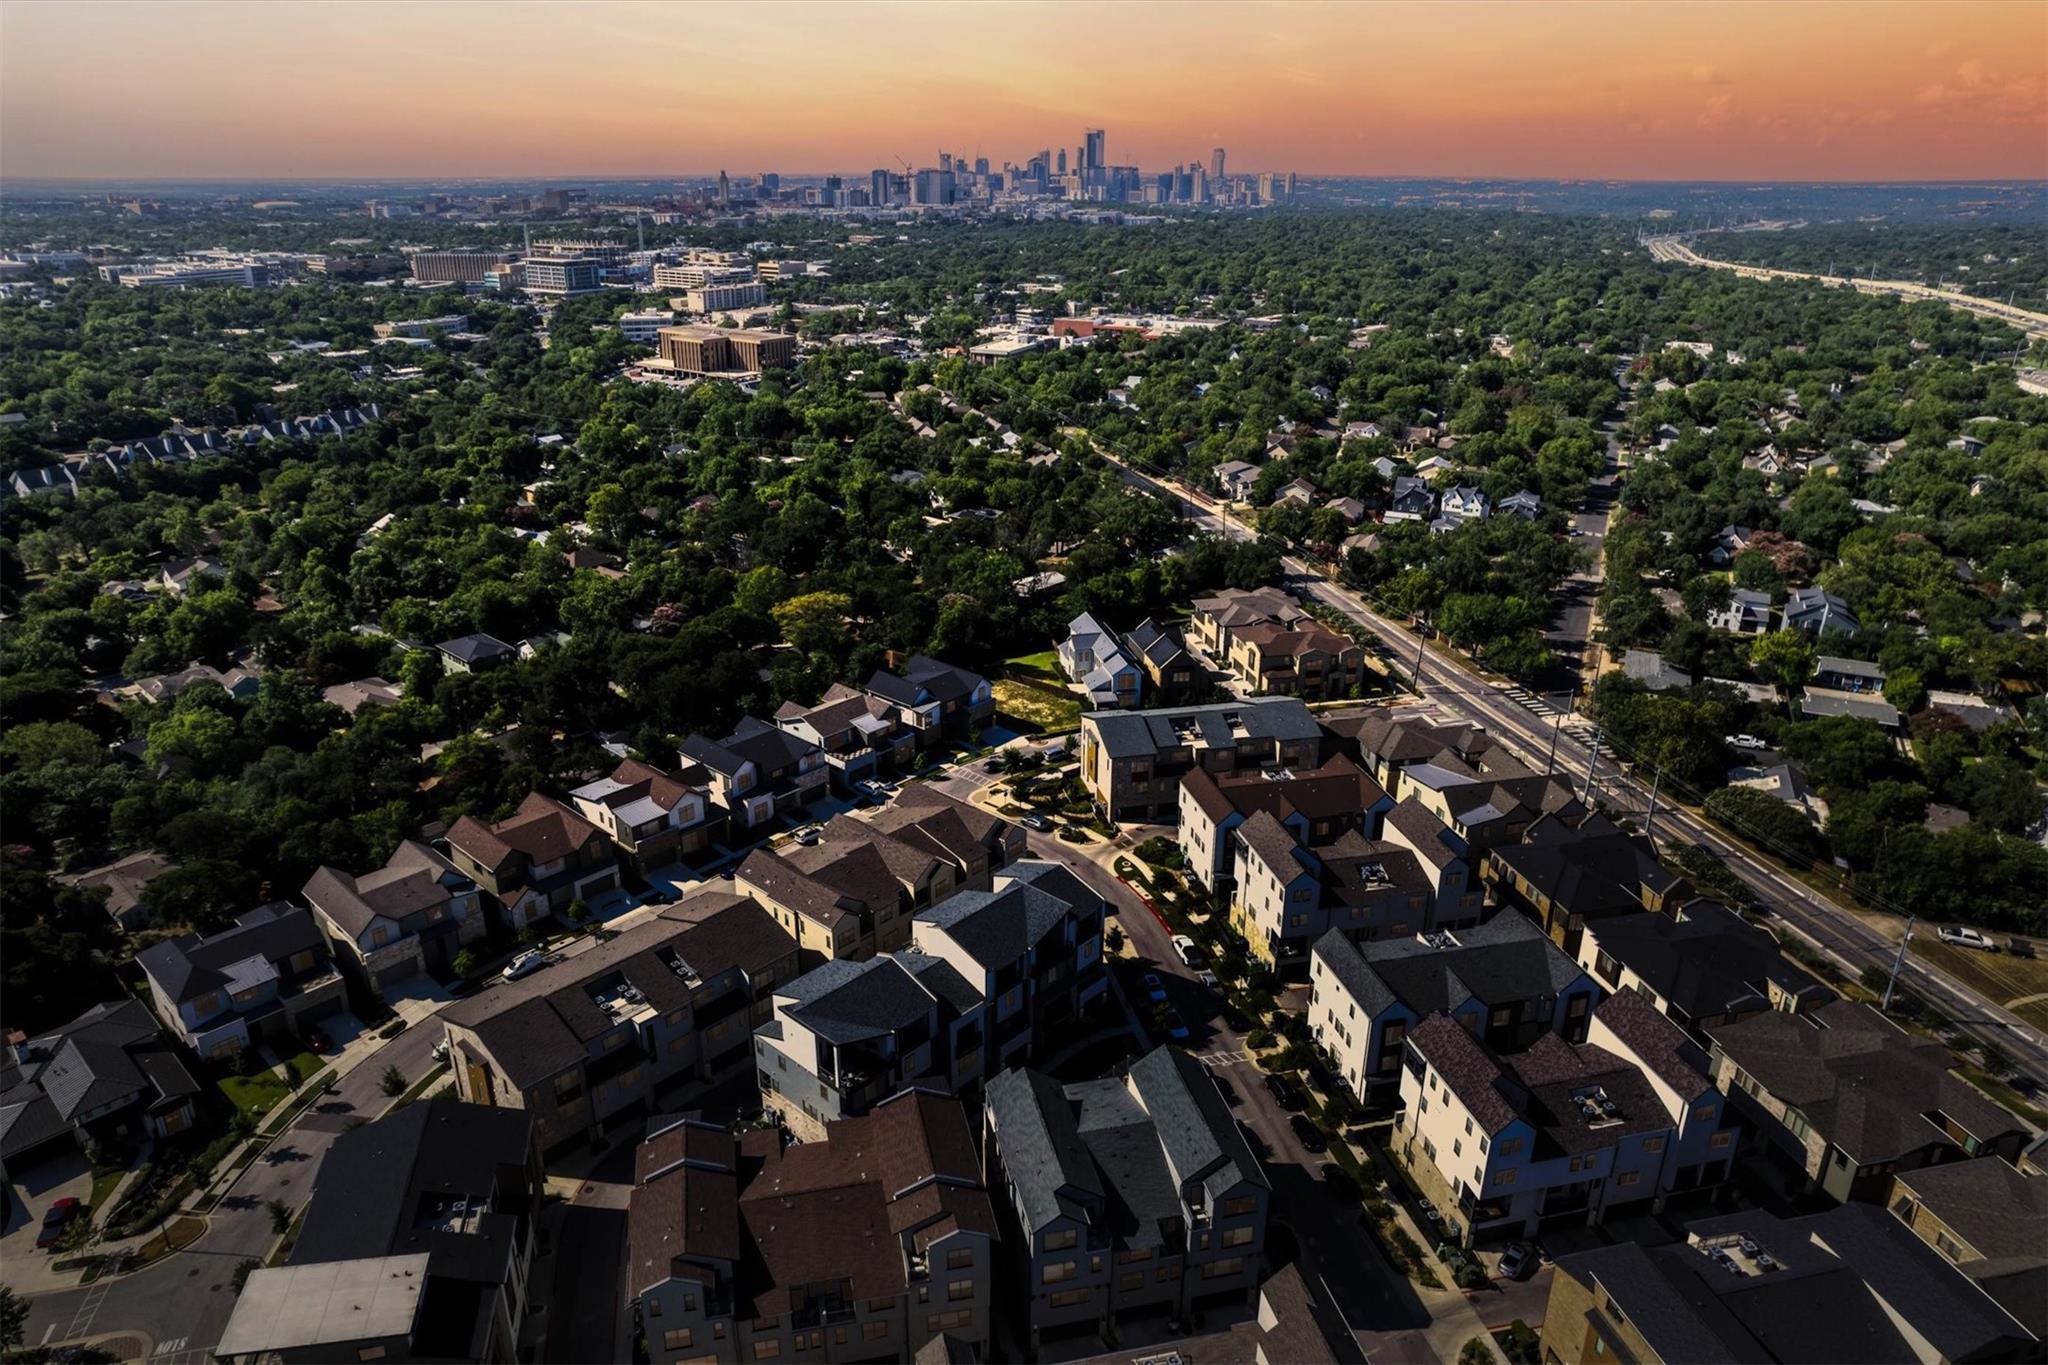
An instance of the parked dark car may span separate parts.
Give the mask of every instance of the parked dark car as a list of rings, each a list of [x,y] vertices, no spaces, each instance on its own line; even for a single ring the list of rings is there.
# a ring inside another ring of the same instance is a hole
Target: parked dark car
[[[1285,1075],[1270,1073],[1264,1077],[1266,1086],[1277,1102],[1284,1108],[1294,1110],[1301,1108],[1304,1101],[1300,1090]]]
[[[36,1250],[47,1249],[56,1245],[71,1220],[81,1212],[83,1207],[81,1201],[75,1197],[65,1197],[54,1202],[46,1212],[35,1241]]]
[[[1297,1113],[1290,1116],[1290,1126],[1303,1148],[1310,1153],[1320,1153],[1325,1151],[1327,1145],[1320,1131],[1313,1122],[1304,1114]]]

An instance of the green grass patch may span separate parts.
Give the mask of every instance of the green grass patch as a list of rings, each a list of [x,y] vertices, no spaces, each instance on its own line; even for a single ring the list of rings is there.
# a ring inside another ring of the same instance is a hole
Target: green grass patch
[[[2038,1128],[2048,1128],[2048,1112],[2031,1103],[2014,1088],[1980,1068],[1969,1064],[1956,1066],[1955,1071],[1992,1097],[1994,1101],[2030,1122]]]
[[[1039,652],[1017,656],[1005,661],[1005,670],[1026,676],[1057,682],[1060,677],[1055,650],[1048,649]]]
[[[999,711],[1048,732],[1075,729],[1078,725],[1082,709],[1081,698],[1059,686],[1016,678],[1003,678],[992,682],[992,691]]]

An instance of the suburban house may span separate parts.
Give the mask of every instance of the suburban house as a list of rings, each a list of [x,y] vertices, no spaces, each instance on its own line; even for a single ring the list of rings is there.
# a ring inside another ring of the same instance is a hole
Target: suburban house
[[[1821,654],[1816,660],[1810,682],[1812,686],[1854,694],[1882,694],[1887,675],[1880,664]]]
[[[1269,697],[1183,708],[1093,711],[1081,716],[1080,773],[1098,811],[1111,821],[1177,818],[1181,778],[1195,767],[1218,773],[1246,773],[1266,769],[1314,770],[1321,762],[1322,732],[1303,702],[1291,697]]]
[[[1233,460],[1217,465],[1216,472],[1217,483],[1227,498],[1233,502],[1248,502],[1259,474],[1259,466],[1241,461]]]
[[[310,1202],[284,1265],[251,1271],[215,1354],[224,1361],[434,1360],[492,1362],[518,1360],[544,1182],[528,1115],[437,1097],[421,1100],[337,1137],[317,1173]]]
[[[353,718],[364,706],[390,706],[398,704],[403,699],[403,686],[380,677],[372,676],[326,687],[322,692],[322,700],[338,707]]]
[[[1497,510],[1503,514],[1516,516],[1526,521],[1536,521],[1542,517],[1544,510],[1542,498],[1532,490],[1522,489],[1500,501]]]
[[[1392,490],[1383,517],[1384,521],[1427,521],[1434,514],[1436,503],[1435,493],[1426,479],[1413,476],[1397,476],[1393,481]]]
[[[1731,564],[1736,556],[1747,550],[1755,532],[1750,528],[1732,525],[1728,525],[1721,528],[1715,535],[1713,546],[1708,552],[1708,558],[1714,565],[1724,567]]]
[[[1059,665],[1070,681],[1084,689],[1092,709],[1133,708],[1140,705],[1146,675],[1144,669],[1125,649],[1117,634],[1098,622],[1091,614],[1084,613],[1070,621],[1068,636],[1055,649]]]
[[[372,990],[379,991],[428,972],[450,973],[456,953],[489,932],[478,885],[437,850],[416,840],[403,841],[383,868],[357,877],[327,865],[318,868],[301,893],[329,940],[360,967]]]
[[[1861,630],[1860,621],[1842,599],[1816,586],[1793,588],[1782,609],[1782,629],[1798,629],[1819,637],[1834,633],[1855,634]]]
[[[915,735],[892,706],[844,684],[833,683],[817,705],[808,707],[793,701],[784,703],[773,716],[776,727],[823,752],[834,791],[851,795],[861,782],[906,771],[915,765]]]
[[[202,1088],[141,1000],[126,999],[96,1005],[65,1025],[30,1040],[11,1041],[0,1058],[0,1179],[17,1180],[27,1169],[71,1146],[92,1155],[110,1144],[132,1145],[150,1138],[172,1137],[189,1130],[195,1120],[194,1099]]]
[[[1169,700],[1184,696],[1201,675],[1197,664],[1185,648],[1179,630],[1148,618],[1123,635],[1124,643],[1144,672],[1155,697]]]
[[[1770,632],[1774,600],[1769,592],[1737,587],[1731,589],[1727,602],[1711,611],[1706,618],[1706,624],[1718,630],[1740,635],[1760,635]]]
[[[1363,942],[1335,929],[1315,942],[1309,977],[1311,988],[1307,1017],[1312,1036],[1330,1055],[1340,1077],[1362,1101],[1387,1100],[1399,1072],[1404,1038],[1424,1018],[1437,1013],[1451,1018],[1498,1051],[1520,1051],[1543,1033],[1556,1033],[1573,1042],[1585,1040],[1589,1015],[1603,994],[1597,982],[1546,939],[1527,919],[1509,912],[1466,930],[1430,932]]]
[[[1663,913],[1641,912],[1598,917],[1584,924],[1576,959],[1608,992],[1636,991],[1696,1037],[1708,1026],[1726,1023],[1766,1010],[1802,1011],[1836,999],[1834,991],[1781,952],[1775,936],[1719,903],[1701,898]]]
[[[454,866],[497,900],[509,927],[515,931],[618,887],[618,866],[603,831],[571,810],[541,793],[530,793],[509,818],[488,824],[465,814],[447,831],[448,854]]]
[[[473,633],[442,642],[436,646],[447,672],[462,674],[480,672],[511,661],[517,657],[516,648],[487,634]]]
[[[628,757],[607,776],[573,789],[569,796],[580,816],[606,834],[635,872],[641,876],[685,858],[703,854],[724,831],[728,813],[711,800],[708,784],[691,784],[659,768]]]
[[[1125,1075],[1064,1085],[1032,1068],[1011,1069],[990,1080],[984,1106],[986,1184],[1001,1201],[1006,1234],[1026,1275],[1030,1346],[1069,1332],[1111,1336],[1118,1317],[1162,1313],[1179,1319],[1203,1304],[1250,1301],[1259,1281],[1272,1190],[1208,1070],[1184,1052],[1163,1046],[1133,1062]]]
[[[1278,588],[1264,587],[1254,590],[1228,590],[1211,596],[1194,599],[1189,623],[1199,644],[1215,659],[1227,658],[1235,629],[1258,624],[1269,624],[1292,628],[1310,619],[1307,612],[1295,598]]]
[[[1353,640],[1312,619],[1304,619],[1292,627],[1269,621],[1245,624],[1232,628],[1227,658],[1231,673],[1253,695],[1296,695],[1309,699],[1330,699],[1353,693],[1363,684],[1364,652]]]
[[[1692,687],[1694,680],[1692,674],[1666,661],[1659,652],[1629,647],[1623,654],[1622,671],[1649,691],[1682,691]]]
[[[156,851],[143,851],[128,855],[112,863],[82,872],[59,875],[55,880],[63,884],[90,891],[104,889],[107,894],[106,909],[119,928],[130,932],[149,926],[156,917],[149,901],[147,888],[153,879],[179,866],[168,857]]]
[[[1850,1355],[1860,1362],[1967,1362],[2030,1359],[2040,1342],[1976,1284],[1880,1209],[1851,1205],[1788,1220],[1757,1208],[1691,1223],[1683,1241],[1653,1247],[1629,1239],[1559,1257],[1543,1319],[1541,1357],[1558,1365],[1605,1365],[1618,1360],[1648,1365],[1695,1365],[1708,1361],[1770,1361],[1790,1365],[1826,1365]]]
[[[1865,691],[1843,691],[1810,683],[1802,691],[1800,697],[1800,714],[1809,718],[1844,716],[1870,721],[1888,730],[1898,730],[1904,722],[1900,712],[1880,695]]]
[[[1954,1072],[1955,1058],[1939,1043],[1914,1037],[1869,1006],[1842,1000],[1797,1014],[1769,1010],[1705,1030],[1712,1044],[1713,1077],[1763,1139],[1763,1145],[1804,1176],[1806,1186],[1842,1201],[1887,1202],[1896,1174],[1953,1160],[2017,1157],[2030,1134],[2024,1124]]]
[[[958,1101],[906,1090],[862,1117],[833,1121],[822,1139],[788,1146],[772,1128],[739,1132],[689,1119],[656,1119],[635,1155],[635,1175],[626,1222],[626,1288],[649,1360],[659,1365],[799,1359],[828,1362],[980,1359],[990,1343],[996,1224],[965,1113]]]
[[[254,1045],[274,1043],[296,1051],[296,1039],[311,1022],[347,1008],[346,986],[333,964],[328,939],[309,909],[275,902],[243,913],[231,928],[206,937],[190,934],[156,943],[137,955],[158,1014],[172,1034],[205,1059],[228,1056]]]
[[[995,707],[992,689],[988,679],[923,655],[912,655],[899,673],[878,669],[865,684],[867,694],[895,708],[904,723],[915,732],[920,746],[928,746],[943,739],[962,740],[994,719]]]
[[[758,904],[724,891],[700,891],[593,948],[515,981],[494,984],[447,1007],[436,1017],[445,1025],[456,1092],[462,1099],[531,1112],[542,1151],[604,1132],[693,1097],[742,1071],[751,1058],[751,1030],[768,1019],[772,990],[797,974],[796,944]]]
[[[1491,501],[1485,493],[1476,487],[1465,485],[1457,485],[1443,493],[1439,506],[1440,515],[1457,524],[1470,521],[1487,519],[1491,512]]]
[[[1900,1172],[1895,1178],[1890,1208],[1906,1227],[2019,1320],[2037,1340],[2048,1340],[2048,1174],[2033,1159],[2042,1150],[2038,1138],[2017,1166],[2000,1158],[1955,1162]]]
[[[831,769],[823,749],[793,732],[746,715],[729,735],[717,741],[696,733],[686,738],[680,748],[684,782],[707,781],[717,802],[728,811],[732,825],[741,831],[762,827],[778,816],[800,813],[826,791]]]
[[[1012,865],[988,890],[963,891],[916,915],[908,948],[862,960],[835,958],[776,990],[773,1019],[756,1030],[755,1054],[764,1106],[799,1139],[814,1140],[835,1119],[856,1115],[890,1095],[912,1085],[963,1097],[974,1093],[988,1076],[1057,1042],[1108,988],[1101,943],[1105,908],[1101,898],[1057,864],[1029,860]]]

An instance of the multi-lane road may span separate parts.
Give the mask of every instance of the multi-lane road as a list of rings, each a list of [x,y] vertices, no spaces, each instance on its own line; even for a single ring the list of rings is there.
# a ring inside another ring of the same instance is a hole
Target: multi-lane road
[[[1649,238],[1646,243],[1655,260],[1729,271],[1747,278],[1816,282],[1829,287],[1849,287],[1866,294],[1885,295],[1913,301],[1937,302],[2018,328],[2031,338],[2048,337],[2048,315],[1988,299],[1907,281],[1889,281],[1816,274],[1728,261],[1702,256],[1677,235]]]
[[[1557,768],[1576,775],[1587,775],[1610,808],[1642,815],[1650,807],[1651,783],[1594,749],[1596,732],[1580,718],[1561,725],[1553,707],[1509,682],[1491,678],[1466,661],[1425,649],[1409,627],[1327,576],[1321,568],[1291,555],[1281,561],[1295,591],[1342,613],[1377,640],[1423,699],[1459,716],[1482,723],[1530,763],[1546,764],[1554,744]],[[1856,914],[1828,900],[1767,862],[1682,806],[1663,801],[1657,806],[1654,833],[1661,841],[1700,844],[1722,859],[1778,920],[1836,962],[1853,979],[1869,966],[1888,970],[1898,955],[1898,944]],[[1901,984],[1932,1004],[1972,1037],[1995,1046],[2036,1082],[2048,1083],[2048,1042],[2012,1013],[1964,988],[1951,978],[1907,953],[1900,975]],[[1242,540],[1254,534],[1208,495],[1139,470],[1097,444],[1097,453],[1120,468],[1126,480],[1177,502],[1186,517],[1199,528]]]

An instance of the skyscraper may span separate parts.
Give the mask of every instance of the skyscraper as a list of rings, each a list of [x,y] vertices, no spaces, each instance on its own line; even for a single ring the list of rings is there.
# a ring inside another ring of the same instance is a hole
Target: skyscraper
[[[1085,135],[1085,156],[1082,167],[1083,171],[1104,169],[1107,165],[1106,156],[1106,135],[1103,129],[1088,129]]]
[[[1219,146],[1212,150],[1210,174],[1214,180],[1221,181],[1225,175],[1225,149]]]
[[[1058,149],[1056,169],[1056,175],[1063,177],[1068,173],[1068,155],[1064,146]]]
[[[729,203],[729,179],[726,171],[721,170],[718,177],[717,196],[717,202],[721,204]]]

